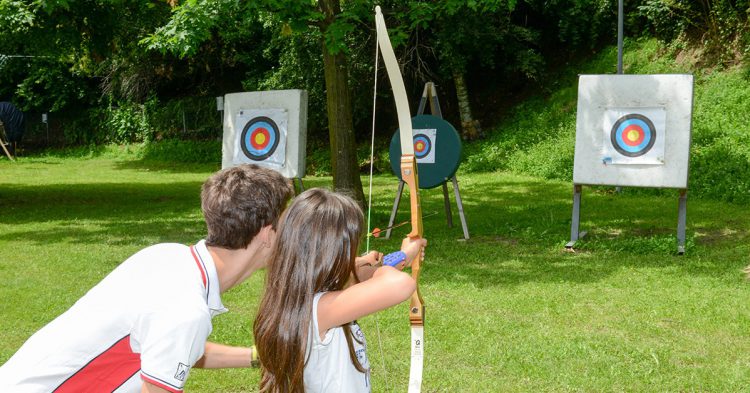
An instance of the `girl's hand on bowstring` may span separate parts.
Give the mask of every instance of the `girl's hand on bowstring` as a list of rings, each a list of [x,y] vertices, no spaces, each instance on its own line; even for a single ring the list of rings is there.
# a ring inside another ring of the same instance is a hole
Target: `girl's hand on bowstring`
[[[377,266],[379,265],[382,258],[383,254],[377,251],[371,251],[366,254],[362,256],[356,258],[355,262],[355,266],[359,267],[364,265]]]
[[[370,252],[355,259],[355,269],[354,274],[356,274],[358,280],[354,280],[352,277],[347,285],[347,287],[357,282],[361,282],[366,281],[371,278],[377,268],[381,266],[382,262],[383,254],[376,251],[370,251]]]

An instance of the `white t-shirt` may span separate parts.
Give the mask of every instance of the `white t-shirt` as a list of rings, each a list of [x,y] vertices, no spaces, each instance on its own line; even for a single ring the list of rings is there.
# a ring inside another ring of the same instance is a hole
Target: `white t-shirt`
[[[193,364],[203,355],[206,340],[212,329],[211,317],[227,311],[221,303],[219,283],[214,263],[203,240],[193,247],[177,244],[160,244],[143,249],[126,260],[65,312],[33,335],[0,369],[0,392],[28,393],[45,392],[65,393],[70,392],[140,392],[144,380],[172,392],[181,392]]]
[[[318,304],[320,297],[325,293],[317,293],[314,298],[312,312],[313,317],[310,329],[310,334],[306,356],[307,360],[304,371],[305,393],[312,393],[317,392],[334,393],[343,392],[348,393],[371,392],[369,367],[370,366],[366,351],[366,343],[364,335],[358,324],[352,323],[351,328],[354,338],[353,342],[356,355],[361,365],[368,372],[362,373],[356,369],[351,359],[344,329],[340,327],[329,329],[321,342],[318,327]]]

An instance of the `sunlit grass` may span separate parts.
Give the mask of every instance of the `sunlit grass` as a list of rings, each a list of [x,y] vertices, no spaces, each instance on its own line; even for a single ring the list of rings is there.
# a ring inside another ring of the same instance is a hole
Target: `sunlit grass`
[[[572,185],[503,173],[458,174],[472,240],[461,242],[462,232],[454,204],[454,228],[447,228],[440,189],[423,191],[424,212],[438,211],[424,222],[429,244],[420,284],[426,307],[426,350],[424,392],[551,391],[739,391],[750,384],[749,286],[739,271],[748,263],[750,215],[744,206],[688,200],[688,245],[686,256],[676,256],[677,193],[653,196],[584,189],[581,229],[590,230],[575,254],[562,251],[569,236]],[[16,164],[0,160],[0,274],[3,317],[0,321],[0,362],[4,362],[32,333],[57,316],[130,254],[157,241],[193,243],[205,234],[199,207],[199,187],[217,165],[181,166],[155,165],[124,156],[105,155],[88,158],[21,158]],[[409,332],[406,304],[381,313],[377,318],[369,317],[361,321],[367,337],[375,392],[404,391],[409,375]],[[224,296],[231,312],[216,318],[212,340],[238,345],[252,344],[251,328],[264,277],[260,273]],[[186,390],[201,392],[246,392],[257,391],[258,370],[193,371]],[[397,183],[390,175],[375,178],[373,226],[386,227]],[[391,240],[376,240],[372,246],[386,252],[394,250],[407,228],[398,228]],[[330,178],[306,178],[307,187],[330,185]],[[406,206],[402,206],[398,220],[406,219]]]

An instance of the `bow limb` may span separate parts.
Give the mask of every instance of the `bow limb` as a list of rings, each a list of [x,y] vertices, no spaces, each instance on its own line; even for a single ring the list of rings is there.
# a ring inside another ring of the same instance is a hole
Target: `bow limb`
[[[380,7],[376,6],[376,15],[377,39],[395,98],[400,132],[400,143],[402,152],[401,161],[401,178],[409,186],[411,219],[411,231],[407,236],[413,239],[423,237],[423,229],[421,207],[419,195],[417,166],[414,154],[412,125],[407,95],[401,73],[391,43]],[[411,345],[411,358],[409,388],[409,393],[421,392],[421,388],[424,354],[424,305],[419,289],[419,276],[422,262],[421,253],[411,264],[412,276],[417,284],[416,290],[411,297],[409,315],[412,336]]]

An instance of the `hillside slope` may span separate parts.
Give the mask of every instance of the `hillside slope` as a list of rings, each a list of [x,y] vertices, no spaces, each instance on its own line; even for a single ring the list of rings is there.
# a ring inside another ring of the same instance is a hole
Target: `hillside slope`
[[[691,195],[739,203],[750,203],[750,70],[740,67],[727,68],[701,68],[694,53],[676,48],[665,47],[654,39],[626,42],[623,61],[625,74],[691,73],[695,76],[692,140],[689,181]],[[510,111],[511,115],[492,129],[488,139],[467,145],[463,170],[474,171],[506,170],[551,179],[572,180],[575,137],[577,86],[577,74],[593,74],[614,73],[616,69],[616,47],[610,47],[586,62],[570,66],[552,83],[545,85],[549,94],[528,99]]]

